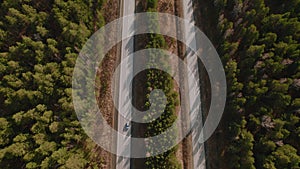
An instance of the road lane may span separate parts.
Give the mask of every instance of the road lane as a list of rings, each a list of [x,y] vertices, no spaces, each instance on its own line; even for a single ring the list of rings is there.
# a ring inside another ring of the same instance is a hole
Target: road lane
[[[195,22],[193,12],[193,4],[192,0],[182,0],[183,17],[188,20],[190,24],[185,24],[184,27],[184,36],[188,43],[188,46],[192,48],[196,49],[197,43],[195,37],[195,33],[194,28],[190,25],[195,25]],[[198,142],[201,130],[201,129],[197,128],[192,130],[192,134],[193,168],[196,169],[206,169],[205,153],[205,149],[204,144],[202,144]],[[197,56],[189,49],[187,49],[186,54],[187,60],[187,64],[194,76],[198,83],[199,81],[199,77]],[[194,98],[199,94],[200,97],[200,85],[195,84],[195,83],[192,78],[192,74],[188,75],[189,98],[190,103],[192,103],[196,100],[201,98]],[[201,108],[199,109],[201,114],[197,119],[196,116],[198,115],[199,111],[194,111],[190,112],[190,119],[195,120],[195,118],[198,123],[199,121],[200,126],[203,126],[202,117],[202,113]]]
[[[123,106],[124,108],[122,113],[129,117],[132,110],[130,101],[131,101],[129,88],[126,84],[126,80],[132,79],[133,65],[133,59],[127,59],[126,63],[123,63],[120,70],[119,93],[119,108]],[[193,156],[193,163],[194,169],[205,169],[205,153],[204,144],[199,144],[198,141],[201,130],[192,130]],[[186,55],[187,57],[187,63],[189,67],[192,71],[195,76],[194,78],[199,81],[198,65],[197,58],[192,51],[187,49]],[[133,38],[122,40],[121,51],[121,61],[126,57],[133,53],[134,49],[134,44]],[[194,26],[193,6],[192,0],[182,0],[183,10],[183,17],[189,20]],[[134,14],[135,6],[135,0],[122,0],[121,10],[122,16]],[[183,26],[185,31],[184,35],[188,42],[190,47],[196,47],[196,43],[195,36],[193,28],[188,24]],[[125,140],[125,136],[121,138],[117,138],[117,150],[119,153],[123,152],[130,153],[130,139]],[[131,135],[131,128],[128,130],[124,130],[125,124],[130,121],[126,119],[120,114],[118,114],[118,131],[123,134],[128,136]],[[188,85],[190,89],[192,89],[189,93],[189,100],[195,100],[195,95],[200,94],[200,90],[192,79],[193,78],[188,78]],[[116,159],[116,169],[130,169],[130,158],[118,157]],[[123,20],[122,34],[132,34],[134,27],[134,20]],[[192,112],[190,115],[190,119],[194,119],[198,112]],[[200,121],[200,125],[202,125],[202,118],[196,120]],[[191,77],[192,75],[187,76]]]
[[[132,79],[133,69],[133,59],[129,59],[123,60],[127,57],[134,52],[134,42],[133,37],[122,40],[121,49],[121,61],[122,63],[120,68],[119,91],[118,90],[119,96],[119,102],[118,108],[120,112],[118,114],[118,132],[123,134],[122,136],[117,138],[117,150],[118,154],[125,153],[130,156],[131,144],[131,140],[124,136],[131,136],[131,126],[126,130],[125,126],[130,120],[124,118],[122,114],[128,117],[130,117],[132,109],[131,108],[131,100],[130,96],[131,90],[130,92],[130,87],[126,85],[128,79]],[[124,16],[134,14],[135,6],[135,0],[121,0],[121,9],[120,13]],[[134,27],[134,20],[130,19],[126,19],[128,20],[123,20],[122,27],[122,33],[123,37],[127,35],[132,35]],[[120,157],[122,156],[116,156],[116,169],[130,169],[130,158]]]

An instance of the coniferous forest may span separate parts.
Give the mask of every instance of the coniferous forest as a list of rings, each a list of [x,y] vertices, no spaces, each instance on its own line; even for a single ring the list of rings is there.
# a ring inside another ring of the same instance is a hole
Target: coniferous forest
[[[199,4],[202,18],[203,30],[213,42],[219,53],[226,71],[228,89],[227,102],[221,125],[219,125],[219,131],[215,133],[216,143],[217,149],[212,161],[213,168],[272,169],[295,169],[300,167],[300,71],[300,1],[296,0],[286,1],[252,0],[254,1],[234,0],[217,0],[209,2],[204,0],[200,0]],[[200,8],[204,6],[207,8]]]
[[[37,0],[29,1],[4,0],[0,2],[0,80],[0,134],[0,168],[5,169],[32,168],[85,168],[97,166],[101,166],[101,158],[93,160],[95,154],[91,153],[95,145],[84,133],[73,110],[71,92],[71,82],[74,65],[80,49],[95,29],[103,25],[103,18],[100,12],[101,8],[101,2],[94,3],[90,1]]]
[[[110,0],[4,0],[0,2],[0,169],[45,168],[79,169],[108,168],[111,158],[102,157],[99,152],[99,148],[84,132],[76,116],[72,103],[72,75],[74,66],[80,50],[91,35],[109,21],[105,17],[107,10],[102,10]],[[227,100],[221,123],[212,138],[208,141],[207,152],[208,169],[300,169],[300,0],[195,0],[195,15],[196,23],[212,42],[220,55],[227,76]],[[163,155],[150,158],[147,162],[148,167],[171,166],[178,167],[175,155],[176,147]],[[161,118],[171,123],[175,120],[173,106],[169,112],[170,116]],[[163,37],[152,35],[149,39],[163,43],[162,48],[166,47]],[[148,0],[147,3],[156,5],[148,7],[154,12],[160,0]],[[151,135],[159,128],[153,124],[148,127],[153,130],[146,134]],[[159,77],[148,77],[153,81],[162,80],[163,74]],[[178,97],[172,91],[168,91],[173,98]],[[170,105],[177,105],[177,100],[173,99]],[[166,78],[165,83],[171,83],[171,79]],[[168,163],[158,161],[168,159]]]

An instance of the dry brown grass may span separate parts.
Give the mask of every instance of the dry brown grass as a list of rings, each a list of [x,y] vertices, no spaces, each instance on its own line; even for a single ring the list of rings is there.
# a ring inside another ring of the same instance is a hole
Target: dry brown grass
[[[112,94],[112,90],[114,87],[112,81],[112,77],[115,70],[118,64],[118,57],[117,46],[115,46],[107,53],[98,69],[97,76],[96,84],[98,92],[98,97],[97,99],[99,108],[103,116],[107,122],[110,126],[114,126],[114,114],[115,112]],[[104,17],[106,24],[118,18],[119,16],[119,0],[108,0],[104,5],[102,9],[102,13]],[[93,150],[94,154],[93,160],[97,160],[102,161],[101,168],[106,169],[110,169],[114,168],[113,159],[114,155],[104,150],[99,146],[95,146]]]

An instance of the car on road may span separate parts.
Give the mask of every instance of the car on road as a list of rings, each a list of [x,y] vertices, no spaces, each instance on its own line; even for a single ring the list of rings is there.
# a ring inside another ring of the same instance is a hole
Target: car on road
[[[130,127],[130,123],[128,121],[125,125],[123,130],[125,131],[129,131],[128,130]]]

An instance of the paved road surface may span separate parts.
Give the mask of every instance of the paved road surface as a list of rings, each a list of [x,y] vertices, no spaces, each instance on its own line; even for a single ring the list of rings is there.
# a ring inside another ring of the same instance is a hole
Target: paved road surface
[[[132,79],[133,63],[133,59],[129,60],[122,64],[120,73],[119,90],[119,107],[125,105],[122,113],[129,114],[130,116],[131,110],[131,104],[129,100],[130,87],[124,85],[127,79]],[[198,139],[200,130],[192,130],[193,156],[193,163],[194,169],[205,169],[205,150],[203,144],[198,144]],[[133,53],[134,49],[133,38],[122,40],[121,51],[121,60]],[[196,77],[195,78],[199,80],[197,58],[192,51],[187,51],[187,63]],[[192,4],[192,0],[183,0],[183,14],[184,18],[188,19],[193,25],[194,23],[193,8]],[[135,9],[135,0],[123,0],[121,7],[121,12],[123,16],[133,14]],[[125,140],[125,136],[121,138],[117,138],[117,152],[123,152],[130,153],[131,146],[130,143],[130,139]],[[125,119],[120,113],[118,116],[118,131],[127,136],[131,135],[131,130],[124,130],[124,126],[129,120]],[[116,157],[116,169],[130,169],[130,158]],[[190,43],[189,46],[196,46],[195,35],[192,33],[193,29],[188,25],[184,25],[185,31],[185,38],[187,38]],[[201,92],[200,90],[190,77],[188,79],[188,84],[190,89],[192,89],[189,94],[189,100],[195,100],[195,95]],[[132,32],[134,28],[133,24],[133,20],[123,21],[122,34],[124,34]],[[190,119],[194,119],[194,118],[198,112],[192,112],[190,115]],[[202,118],[197,120],[202,121]],[[191,75],[187,76],[191,77]]]
[[[201,130],[200,129],[196,129],[192,131],[192,141],[193,147],[192,145],[193,153],[193,168],[196,169],[205,169],[206,167],[205,156],[205,151],[204,144],[199,144],[198,141]],[[195,79],[199,82],[198,64],[197,60],[197,56],[191,51],[187,49],[187,64],[192,71],[195,76]],[[184,0],[182,1],[183,13],[183,17],[188,20],[189,20],[192,25],[195,25],[194,17],[193,12],[193,5],[192,0]],[[197,43],[195,38],[194,29],[189,25],[184,25],[184,35],[188,42],[189,42],[189,46],[193,48],[196,48]],[[192,75],[188,75],[188,85],[190,90],[189,95],[190,104],[193,100],[195,100],[198,93],[200,96],[200,88],[194,83],[190,77],[192,77]],[[196,119],[196,115],[200,112],[192,111],[190,115],[190,119]],[[202,115],[196,120],[201,123],[200,124],[202,127]],[[200,111],[202,114],[201,110],[201,108]]]
[[[132,79],[133,63],[133,59],[127,59],[126,62],[122,63],[120,69],[119,92],[119,110],[123,112],[126,116],[131,114],[132,109],[131,108],[131,102],[129,96],[131,87],[125,85],[128,79]],[[133,37],[128,39],[123,40],[121,46],[121,61],[128,56],[133,53],[134,49]],[[117,141],[117,150],[118,154],[124,152],[128,155],[130,154],[131,144],[131,140],[124,137],[120,138],[118,136]],[[133,14],[135,9],[135,0],[121,0],[121,11],[122,16]],[[131,128],[128,130],[124,130],[125,124],[130,121],[126,119],[119,113],[118,116],[118,131],[123,134],[129,136],[131,135]],[[130,169],[130,158],[126,158],[117,156],[116,161],[116,169]],[[122,34],[131,34],[133,30],[133,20],[123,20]],[[123,105],[124,109],[120,109]]]

